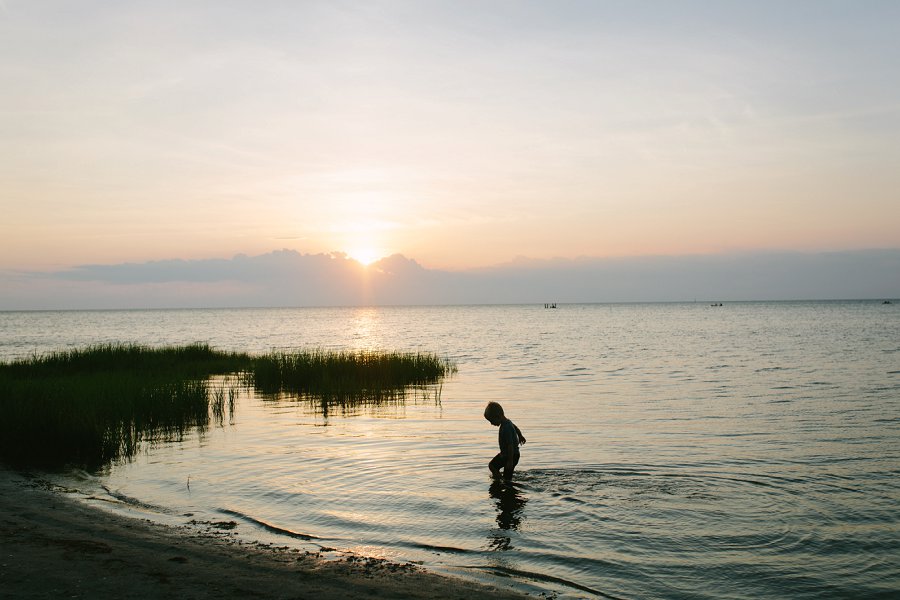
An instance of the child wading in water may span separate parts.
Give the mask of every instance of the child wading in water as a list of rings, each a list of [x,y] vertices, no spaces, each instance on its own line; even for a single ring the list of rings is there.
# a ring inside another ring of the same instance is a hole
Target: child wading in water
[[[519,445],[527,442],[519,429],[512,421],[505,417],[503,409],[499,403],[489,401],[483,416],[494,426],[499,426],[499,442],[500,452],[489,462],[489,468],[494,476],[499,476],[502,468],[505,479],[511,479],[514,469],[520,458]]]

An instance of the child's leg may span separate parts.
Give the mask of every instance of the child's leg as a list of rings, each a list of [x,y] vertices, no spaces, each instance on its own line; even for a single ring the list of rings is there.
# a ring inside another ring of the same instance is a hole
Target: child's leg
[[[499,476],[501,471],[504,467],[506,463],[505,457],[501,454],[497,454],[489,463],[489,468],[491,472],[494,476]]]
[[[518,463],[520,458],[520,453],[516,452],[513,456],[512,467],[511,469],[507,468],[507,459],[505,456],[503,457],[504,477],[506,479],[511,479],[515,467]]]

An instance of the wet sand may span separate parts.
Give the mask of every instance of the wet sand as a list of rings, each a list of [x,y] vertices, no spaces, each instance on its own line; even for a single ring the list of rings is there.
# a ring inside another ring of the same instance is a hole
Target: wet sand
[[[320,599],[355,598],[522,598],[522,594],[427,572],[417,566],[353,556],[327,561],[314,553],[252,544],[241,544],[211,525],[207,531],[190,528],[176,528],[113,514],[86,505],[31,478],[0,468],[0,598],[188,598],[313,598]]]

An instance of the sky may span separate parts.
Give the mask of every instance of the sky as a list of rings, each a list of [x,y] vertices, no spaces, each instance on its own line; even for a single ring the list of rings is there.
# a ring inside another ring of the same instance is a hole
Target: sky
[[[488,1],[131,1],[0,0],[0,279],[66,272],[84,267],[261,256],[284,249],[306,255],[342,252],[363,264],[400,253],[427,269],[461,273],[522,260],[714,256],[759,252],[827,253],[900,248],[900,3],[892,1]]]

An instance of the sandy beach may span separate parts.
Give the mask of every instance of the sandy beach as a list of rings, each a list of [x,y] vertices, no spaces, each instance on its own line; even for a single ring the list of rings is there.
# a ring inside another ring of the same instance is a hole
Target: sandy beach
[[[208,531],[169,527],[144,520],[115,515],[87,505],[50,488],[38,479],[0,468],[0,598],[248,598],[309,598],[326,599],[372,597],[391,598],[522,598],[522,594],[427,572],[416,565],[392,563],[372,558],[349,556],[339,560],[325,560],[314,553],[252,544],[241,544],[211,527]]]

